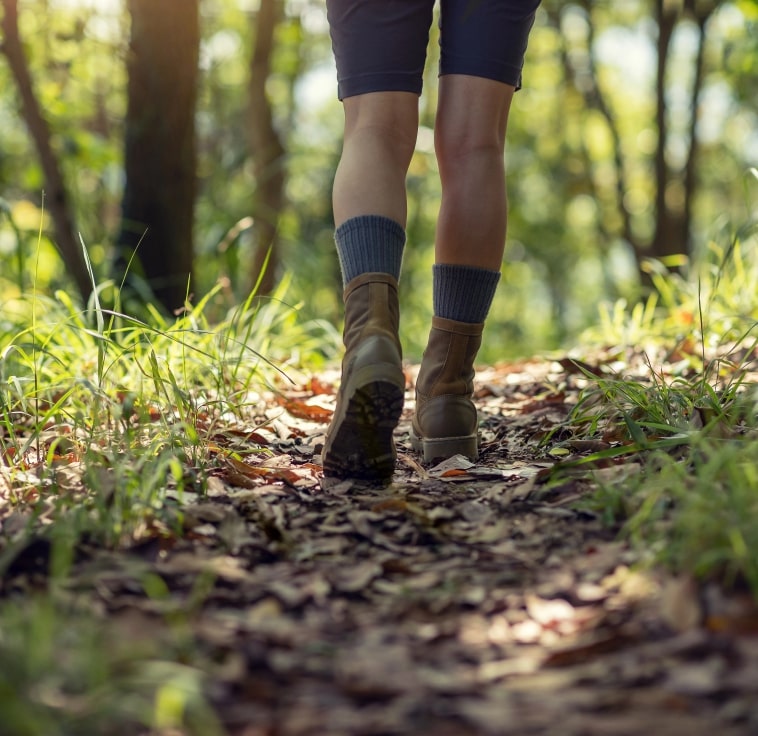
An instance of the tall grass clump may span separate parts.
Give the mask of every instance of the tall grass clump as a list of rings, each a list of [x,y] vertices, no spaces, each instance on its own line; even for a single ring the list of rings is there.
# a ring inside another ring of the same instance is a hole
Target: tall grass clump
[[[758,221],[751,220],[732,232],[725,226],[716,239],[710,241],[697,257],[676,256],[661,260],[648,259],[641,264],[652,286],[646,298],[631,306],[624,300],[600,306],[598,324],[583,335],[584,341],[621,347],[636,346],[654,347],[660,345],[669,350],[680,347],[696,356],[716,352],[722,355],[732,346],[738,346],[758,321],[758,299],[755,280],[758,275]]]
[[[576,437],[603,440],[607,449],[571,462],[572,472],[581,467],[607,467],[592,474],[599,487],[589,503],[647,553],[654,552],[652,560],[698,576],[748,586],[758,595],[758,346],[758,223],[752,222],[735,231],[723,247],[712,242],[703,258],[690,263],[680,258],[679,267],[651,262],[647,267],[654,287],[648,299],[630,310],[622,302],[604,310],[600,325],[587,336],[590,344],[602,344],[609,366],[601,376],[588,371],[582,379],[585,385],[564,429]]]
[[[0,611],[0,711],[3,715],[2,733],[12,736],[131,736],[138,733],[181,733],[190,736],[220,736],[224,732],[205,695],[207,687],[200,657],[190,663],[177,646],[176,636],[158,622],[143,621],[143,630],[135,636],[134,624],[117,621],[102,621],[87,610],[64,604],[49,595],[2,603]]]
[[[297,307],[286,305],[286,278],[275,295],[265,300],[254,295],[214,325],[205,316],[218,288],[171,320],[151,307],[142,319],[101,307],[99,294],[107,285],[96,288],[86,309],[79,306],[62,290],[52,296],[26,295],[2,306],[4,318],[0,338],[0,456],[10,504],[64,505],[69,523],[87,527],[112,546],[128,540],[140,523],[160,510],[166,490],[202,492],[211,457],[206,439],[220,421],[253,425],[263,417],[264,394],[292,381],[305,362],[317,362],[337,340],[323,325],[299,323]]]
[[[116,291],[111,283],[95,285],[89,304],[79,305],[63,290],[47,295],[27,291],[0,304],[0,666],[0,708],[3,734],[33,736],[153,733],[219,734],[223,732],[207,701],[206,663],[188,638],[189,620],[177,627],[174,614],[151,618],[141,638],[134,640],[133,624],[99,611],[97,604],[82,595],[74,566],[79,556],[96,550],[123,550],[150,539],[174,539],[183,533],[181,498],[202,496],[218,458],[218,441],[212,437],[224,426],[251,432],[265,422],[271,392],[278,392],[335,352],[339,339],[325,324],[301,322],[297,305],[287,305],[288,278],[269,299],[254,294],[214,323],[208,316],[223,304],[220,286],[172,319],[149,305],[138,318],[120,310],[117,294],[114,309],[105,309],[103,293]],[[144,585],[147,598],[155,594],[157,577]],[[252,440],[246,450],[264,452]]]

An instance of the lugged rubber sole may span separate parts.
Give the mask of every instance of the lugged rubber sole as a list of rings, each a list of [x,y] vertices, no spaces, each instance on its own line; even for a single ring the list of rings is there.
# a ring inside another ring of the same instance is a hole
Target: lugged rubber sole
[[[391,478],[395,468],[396,454],[393,438],[393,433],[402,412],[404,397],[404,389],[397,381],[385,380],[374,380],[358,386],[347,400],[342,416],[335,416],[330,445],[323,458],[324,475],[328,477],[349,478],[371,481],[388,482]]]

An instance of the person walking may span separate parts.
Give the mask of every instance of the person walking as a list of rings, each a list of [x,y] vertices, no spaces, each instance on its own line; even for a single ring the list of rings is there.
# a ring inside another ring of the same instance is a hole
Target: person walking
[[[328,430],[322,457],[325,476],[389,482],[395,469],[396,453],[393,436],[403,408],[405,383],[398,329],[400,315],[397,292],[405,243],[407,209],[406,176],[415,147],[419,121],[418,105],[435,0],[325,0],[337,71],[338,95],[344,110],[344,143],[333,186],[335,240],[343,281],[345,355],[335,411]],[[441,0],[439,84],[434,136],[442,193],[436,230],[433,274],[433,319],[416,384],[416,404],[410,442],[426,461],[462,454],[474,460],[478,455],[478,418],[473,400],[474,361],[481,344],[483,327],[498,285],[506,235],[507,209],[504,157],[506,127],[513,93],[520,87],[525,53],[539,0]]]

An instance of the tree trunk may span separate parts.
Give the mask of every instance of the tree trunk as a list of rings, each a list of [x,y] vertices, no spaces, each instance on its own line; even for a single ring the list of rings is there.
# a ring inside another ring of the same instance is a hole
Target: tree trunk
[[[18,29],[18,0],[2,0],[4,12],[2,23],[3,39],[0,48],[6,57],[20,96],[23,117],[34,143],[44,175],[47,189],[44,203],[50,213],[54,227],[54,242],[82,298],[86,302],[92,290],[92,285],[87,269],[81,245],[76,233],[69,199],[58,160],[51,146],[49,125],[43,114],[38,100],[34,92],[32,81]]]
[[[633,231],[630,212],[625,202],[627,187],[626,169],[622,147],[622,137],[617,122],[604,93],[600,87],[595,45],[595,30],[591,19],[592,5],[590,0],[582,0],[581,6],[585,11],[588,20],[587,55],[588,68],[581,74],[572,64],[565,39],[560,48],[560,55],[566,78],[572,80],[575,87],[583,97],[587,110],[596,110],[604,119],[613,143],[613,162],[616,185],[616,206],[622,225],[621,237],[636,250],[640,247]],[[545,10],[553,26],[560,32],[560,8],[546,6]],[[597,186],[591,173],[588,177],[590,186],[593,192],[597,193]],[[588,164],[588,171],[591,171],[591,162],[585,147],[585,153]],[[604,237],[608,237],[608,232],[603,232]]]
[[[624,201],[626,186],[621,136],[605,97],[599,86],[593,47],[592,4],[589,0],[582,0],[581,5],[585,11],[589,25],[588,47],[589,73],[580,82],[565,45],[561,52],[567,78],[572,79],[584,98],[587,108],[597,110],[606,121],[613,143],[613,153],[616,178],[616,201],[622,224],[621,234],[633,247],[639,262],[650,257],[658,259],[691,252],[692,206],[697,185],[696,168],[699,147],[697,137],[697,107],[704,76],[705,24],[717,6],[716,2],[687,0],[683,3],[666,0],[656,0],[655,7],[658,30],[655,87],[657,141],[654,159],[655,210],[652,236],[644,240],[633,231],[631,215]],[[682,171],[673,170],[666,155],[669,136],[668,113],[666,96],[670,46],[675,29],[683,11],[692,14],[698,27],[699,34],[691,93],[691,116],[688,129],[688,148],[686,161]],[[556,28],[560,29],[560,14],[557,7],[547,6],[548,17]],[[643,281],[649,283],[646,275],[643,271]]]
[[[690,106],[692,111],[689,132],[690,145],[684,172],[684,194],[683,217],[686,229],[683,235],[686,240],[689,252],[692,247],[691,238],[694,196],[698,185],[697,169],[700,147],[697,135],[698,109],[703,82],[705,61],[706,24],[717,7],[718,3],[714,2],[708,5],[690,0],[688,4],[698,29],[698,45],[695,60],[695,66]]]
[[[197,94],[199,43],[199,0],[127,0],[132,22],[128,67],[128,103],[125,127],[125,164],[126,184],[123,198],[121,231],[118,239],[119,265],[124,268],[136,252],[138,267],[156,298],[168,311],[183,307],[192,278],[193,266],[193,227],[196,190],[196,153],[195,114]]]
[[[663,0],[656,0],[656,16],[658,27],[656,88],[656,121],[658,136],[654,167],[656,182],[655,215],[655,228],[653,238],[646,255],[656,258],[661,258],[685,252],[687,244],[683,239],[686,228],[683,222],[683,213],[669,206],[667,199],[667,192],[672,178],[666,155],[668,136],[666,96],[666,76],[670,44],[677,21],[678,11],[677,5]]]
[[[250,141],[256,184],[256,192],[253,210],[254,221],[255,250],[251,274],[251,287],[258,285],[258,294],[266,295],[273,291],[279,257],[278,250],[278,221],[284,202],[285,171],[284,166],[284,147],[274,125],[272,109],[266,91],[266,84],[271,72],[271,60],[275,30],[282,17],[282,0],[262,0],[256,19],[256,36],[252,54],[249,87],[250,117]]]

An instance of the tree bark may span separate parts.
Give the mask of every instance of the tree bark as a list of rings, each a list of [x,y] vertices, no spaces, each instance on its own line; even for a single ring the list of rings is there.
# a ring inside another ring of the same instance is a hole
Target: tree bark
[[[54,229],[54,242],[81,297],[86,302],[92,290],[92,286],[80,242],[77,236],[69,198],[58,160],[52,148],[50,129],[34,91],[33,84],[18,28],[18,0],[2,0],[4,12],[2,21],[3,39],[0,49],[6,57],[20,97],[23,117],[34,143],[44,175],[47,190],[44,202],[52,218]]]
[[[690,102],[692,112],[689,131],[689,138],[690,144],[684,171],[684,195],[683,218],[686,230],[683,234],[689,250],[692,248],[691,237],[695,193],[698,185],[697,169],[700,147],[697,133],[698,109],[703,82],[705,62],[706,25],[717,6],[717,2],[707,5],[692,0],[688,3],[698,29],[698,45],[695,60],[695,67]]]
[[[283,13],[282,0],[262,0],[256,19],[256,32],[251,61],[249,85],[250,120],[250,141],[256,184],[256,194],[253,208],[255,247],[251,273],[251,287],[258,285],[257,294],[266,295],[273,291],[279,259],[278,234],[278,221],[284,202],[285,172],[284,162],[285,148],[274,125],[272,108],[266,92],[266,84],[270,74],[274,35]]]
[[[183,307],[193,274],[193,231],[196,190],[196,147],[195,114],[197,95],[199,44],[199,0],[128,0],[132,23],[128,67],[128,103],[125,127],[125,164],[126,184],[123,197],[121,230],[118,238],[119,266],[127,265],[135,252],[141,272],[158,301],[169,311]]]
[[[687,244],[682,241],[683,232],[682,213],[673,211],[667,203],[667,191],[671,178],[671,172],[667,161],[666,150],[668,139],[668,131],[666,97],[666,78],[669,50],[678,15],[678,6],[665,0],[656,0],[656,18],[658,27],[656,89],[656,123],[658,135],[654,166],[656,182],[655,213],[655,228],[653,238],[646,255],[656,258],[662,258],[683,252]]]

